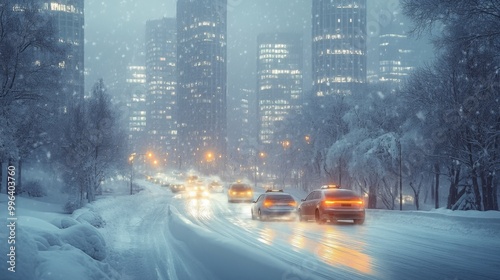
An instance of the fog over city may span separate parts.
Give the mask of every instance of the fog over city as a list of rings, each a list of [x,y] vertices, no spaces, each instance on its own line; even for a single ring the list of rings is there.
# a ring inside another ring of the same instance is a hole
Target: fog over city
[[[500,0],[487,0],[37,0],[0,1],[0,280],[469,280],[500,279],[500,234]]]
[[[302,36],[303,54],[303,91],[306,95],[312,88],[311,71],[311,1],[295,0],[257,1],[241,0],[229,0],[227,7],[227,68],[228,143],[233,146],[239,136],[237,132],[242,129],[238,121],[238,112],[230,109],[240,106],[241,90],[256,91],[257,46],[257,35],[267,32],[289,32],[298,33]],[[103,78],[114,99],[123,102],[128,102],[125,87],[126,67],[130,65],[145,65],[145,25],[147,20],[155,20],[165,17],[176,18],[176,4],[174,0],[164,1],[96,1],[92,0],[85,3],[85,67],[87,75],[85,82],[87,94],[98,79]],[[400,16],[398,20],[406,19],[401,14],[399,1],[367,0],[367,72],[378,73],[379,67],[379,36],[382,28],[394,24],[395,16]],[[425,34],[407,39],[413,43],[414,56],[420,58],[413,63],[415,67],[421,65],[432,59],[433,49]],[[250,130],[256,130],[256,108],[257,96],[252,93],[249,97],[251,118],[249,124]],[[405,29],[411,30],[410,20],[405,20]]]
[[[94,64],[104,78],[114,79],[112,71],[124,71],[116,67],[136,63],[144,63],[144,47],[145,25],[146,21],[163,17],[175,17],[175,1],[144,1],[140,3],[136,1],[88,1],[86,5],[86,59],[87,67],[93,69]],[[279,31],[300,31],[310,33],[310,10],[307,1],[281,1],[276,1],[271,4],[264,1],[228,1],[228,63],[233,64],[227,81],[238,79],[237,83],[247,87],[255,85],[255,78],[250,75],[255,72],[256,58],[256,36],[261,32],[274,30]],[[94,77],[100,74],[92,73]],[[104,68],[110,71],[103,72]]]
[[[110,86],[123,82],[123,74],[127,65],[144,64],[144,47],[145,25],[146,21],[166,17],[176,17],[175,0],[160,1],[158,0],[136,1],[118,0],[102,1],[90,0],[85,2],[85,65],[89,72],[86,81],[87,90],[97,79],[102,78]],[[304,84],[306,90],[311,86],[310,66],[311,8],[311,0],[276,0],[272,1],[260,0],[228,0],[228,82],[229,94],[233,93],[235,87],[254,89],[256,84],[255,75],[256,68],[257,40],[258,34],[265,32],[293,32],[302,33],[303,38],[305,67]],[[368,30],[368,60],[369,70],[376,70],[378,66],[378,37],[381,26],[388,24],[386,17],[391,17],[393,12],[399,12],[399,4],[397,0],[386,1],[382,0],[368,0],[367,4]],[[432,47],[427,40],[421,38],[418,42],[418,52],[423,54],[423,63],[427,59],[432,59]],[[412,28],[408,23],[408,29]]]

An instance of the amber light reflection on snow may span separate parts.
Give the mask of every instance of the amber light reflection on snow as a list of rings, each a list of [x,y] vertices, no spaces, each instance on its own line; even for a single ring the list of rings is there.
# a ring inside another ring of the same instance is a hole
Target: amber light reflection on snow
[[[289,239],[290,244],[295,248],[294,250],[298,252],[305,250],[312,252],[322,261],[333,266],[345,266],[356,270],[364,274],[372,274],[372,260],[369,256],[361,252],[364,243],[360,243],[353,247],[349,247],[338,241],[345,238],[349,239],[349,236],[342,237],[343,233],[341,233],[335,229],[335,226],[328,225],[322,226],[323,230],[322,236],[320,240],[316,241],[305,237],[305,233],[311,230],[310,229],[311,223],[297,223],[294,228],[294,232]]]
[[[265,228],[259,231],[259,236],[258,240],[268,245],[272,245],[273,241],[274,240],[276,236],[276,232],[273,229],[269,228]]]

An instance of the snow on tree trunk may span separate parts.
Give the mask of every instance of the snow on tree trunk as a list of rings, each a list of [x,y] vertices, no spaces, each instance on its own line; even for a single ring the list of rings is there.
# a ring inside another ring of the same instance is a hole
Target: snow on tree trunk
[[[450,183],[449,192],[447,203],[447,209],[451,209],[454,204],[456,203],[460,196],[458,192],[459,190],[459,185],[461,180],[461,172],[462,168],[460,164],[451,163],[449,167],[449,179]]]
[[[439,207],[439,189],[440,183],[439,185],[440,173],[440,168],[439,164],[436,163],[434,166],[435,178],[435,196],[434,194],[435,200],[435,208],[438,209]]]

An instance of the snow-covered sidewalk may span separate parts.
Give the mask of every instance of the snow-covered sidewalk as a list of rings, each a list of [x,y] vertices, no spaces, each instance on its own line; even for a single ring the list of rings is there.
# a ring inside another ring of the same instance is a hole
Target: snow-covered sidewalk
[[[78,210],[71,215],[62,213],[62,205],[44,202],[37,200],[20,197],[16,197],[15,204],[15,216],[7,217],[7,198],[6,194],[0,194],[1,219],[6,223],[2,227],[0,238],[0,262],[2,266],[1,279],[36,279],[65,280],[70,279],[74,280],[83,279],[119,279],[120,275],[105,261],[107,254],[106,242],[97,227],[103,227],[104,223],[92,209],[92,205]],[[5,226],[9,224],[16,225],[9,228]]]

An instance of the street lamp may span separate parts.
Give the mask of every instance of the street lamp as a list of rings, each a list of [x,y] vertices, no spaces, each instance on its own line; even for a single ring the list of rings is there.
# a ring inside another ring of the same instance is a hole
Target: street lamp
[[[130,154],[129,159],[128,159],[131,166],[130,183],[130,195],[134,194],[133,193],[133,183],[134,169],[134,165],[135,157],[143,156],[147,155],[145,154],[138,154],[134,152],[135,153]],[[151,152],[147,154],[150,158],[152,158],[153,154]]]
[[[206,172],[211,173],[213,170],[213,165],[216,159],[216,157],[214,153],[210,151],[207,151],[205,154],[204,160],[206,164],[205,167],[206,168]],[[200,162],[203,163],[203,160]]]
[[[286,172],[287,174],[286,168],[287,160],[286,149],[290,147],[291,143],[289,140],[285,140],[282,142],[283,150],[283,161],[282,165],[283,183],[283,189],[285,186],[286,182]]]
[[[310,140],[311,140],[309,135],[305,135],[304,138],[305,142],[308,144],[310,144]]]
[[[261,151],[262,152],[257,153],[255,157],[254,171],[255,187],[257,187],[257,183],[259,172],[259,168],[260,164],[259,157],[261,161],[262,160],[266,157],[266,153]],[[261,173],[262,175],[262,170]]]
[[[402,211],[403,205],[403,200],[402,202],[403,197],[402,192],[402,151],[401,142],[399,138],[396,143],[397,143],[398,150],[399,172],[399,187],[400,205],[400,211]]]
[[[134,194],[133,193],[133,178],[134,170],[133,163],[134,165],[135,156],[137,155],[136,153],[132,153],[129,157],[129,162],[131,167],[130,180],[130,195]]]
[[[213,154],[210,152],[209,151],[206,155],[206,160],[207,162],[211,162],[214,158],[213,159]]]
[[[282,145],[285,151],[290,145],[290,141],[288,140],[284,140],[282,143]]]

